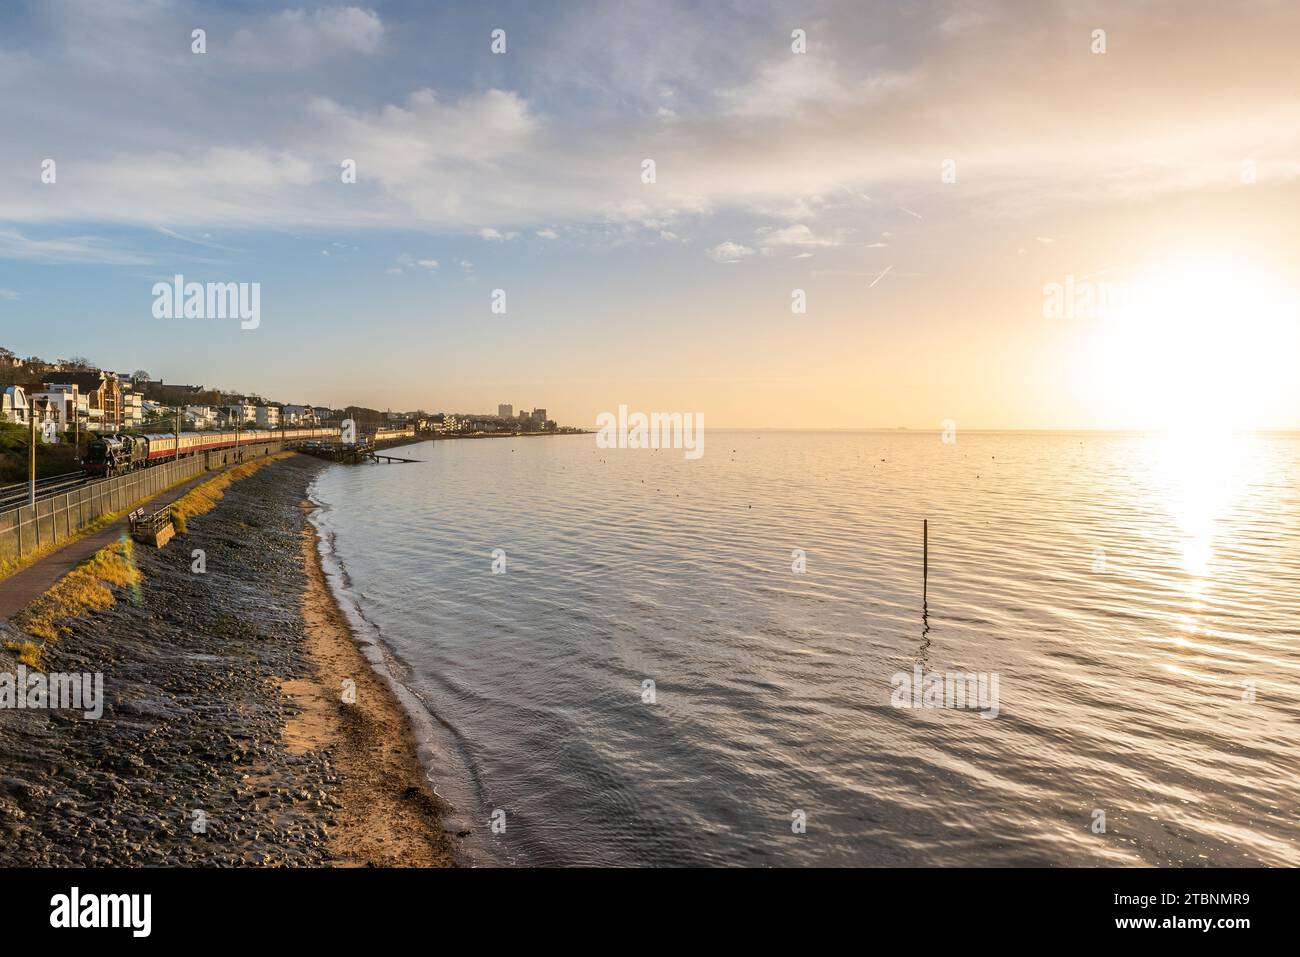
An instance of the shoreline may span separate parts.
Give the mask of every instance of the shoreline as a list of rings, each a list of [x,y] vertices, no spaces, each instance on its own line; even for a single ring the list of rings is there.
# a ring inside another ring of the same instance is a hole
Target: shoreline
[[[415,442],[433,441],[438,442],[449,440],[498,438],[531,438],[569,436],[595,434],[594,430],[573,430],[562,432],[511,432],[507,431],[497,432],[465,433],[433,433],[417,434]]]
[[[455,866],[455,851],[442,825],[452,809],[427,787],[418,756],[418,745],[409,717],[381,676],[366,658],[327,581],[319,549],[319,534],[309,516],[319,506],[306,498],[298,505],[306,518],[300,537],[305,580],[301,607],[304,624],[305,651],[315,670],[314,678],[282,681],[281,689],[301,711],[286,722],[283,739],[291,752],[302,753],[324,746],[335,750],[335,764],[344,776],[337,824],[329,839],[331,852],[340,866]]]
[[[330,608],[338,616],[336,622],[371,675],[381,682],[388,702],[400,713],[408,740],[407,752],[418,768],[420,785],[440,803],[442,831],[453,841],[455,866],[476,866],[501,862],[476,831],[468,810],[482,803],[473,783],[473,771],[462,756],[454,736],[450,736],[427,702],[403,680],[405,664],[390,650],[352,598],[345,564],[333,548],[333,540],[323,516],[333,507],[314,497],[314,481],[302,506],[307,510],[309,528],[313,530],[310,563],[321,576]]]
[[[98,719],[52,708],[0,709],[0,866],[455,866],[457,836],[445,831],[451,808],[424,782],[410,718],[366,658],[327,584],[304,503],[307,487],[325,466],[305,456],[292,456],[230,485],[212,511],[191,518],[187,532],[164,549],[135,548],[132,560],[143,579],[136,588],[114,588],[111,606],[66,620],[65,634],[41,647],[47,673],[103,673],[103,713]],[[16,672],[17,662],[0,645],[0,672]],[[344,677],[353,682],[356,703],[344,702],[339,690]],[[0,623],[4,638],[26,635],[12,623]],[[190,562],[201,551],[207,568],[197,572]]]

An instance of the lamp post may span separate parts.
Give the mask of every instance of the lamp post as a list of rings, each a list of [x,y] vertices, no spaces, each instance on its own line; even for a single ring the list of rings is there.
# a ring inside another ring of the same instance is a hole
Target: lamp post
[[[29,404],[28,412],[30,429],[29,436],[29,504],[34,507],[36,503],[36,421],[34,411],[34,405]]]

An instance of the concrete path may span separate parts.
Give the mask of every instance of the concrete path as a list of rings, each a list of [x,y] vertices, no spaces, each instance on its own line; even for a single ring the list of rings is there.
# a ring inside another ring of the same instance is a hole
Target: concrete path
[[[129,529],[129,518],[125,515],[97,531],[79,539],[38,560],[0,583],[0,621],[7,621],[44,593],[61,578],[100,549],[115,542]],[[203,473],[146,501],[154,511],[172,503],[196,486],[220,473],[222,469]]]

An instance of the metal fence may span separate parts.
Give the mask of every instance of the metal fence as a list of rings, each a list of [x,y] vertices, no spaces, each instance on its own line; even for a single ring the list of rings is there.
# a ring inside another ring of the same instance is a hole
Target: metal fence
[[[36,503],[0,513],[0,561],[22,558],[48,545],[54,545],[69,538],[102,516],[124,511],[143,499],[148,498],[177,483],[210,470],[272,454],[283,448],[279,441],[233,449],[208,452],[112,478],[91,482],[68,492],[39,499]]]

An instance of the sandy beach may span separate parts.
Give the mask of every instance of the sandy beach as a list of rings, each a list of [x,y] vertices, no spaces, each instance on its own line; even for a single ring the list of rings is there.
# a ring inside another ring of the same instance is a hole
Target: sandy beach
[[[361,654],[329,590],[320,566],[304,491],[322,464],[296,455],[231,485],[213,512],[190,519],[188,531],[164,550],[134,549],[142,586],[118,591],[114,606],[67,623],[71,633],[40,647],[46,672],[103,673],[104,715],[93,720],[68,710],[0,710],[0,864],[14,866],[133,865],[449,866],[455,861],[454,840],[440,823],[446,807],[427,787],[416,758],[416,745],[405,714]],[[19,663],[0,651],[0,672],[15,672]],[[26,638],[11,622],[0,626],[6,640]],[[201,550],[205,570],[192,570]]]

